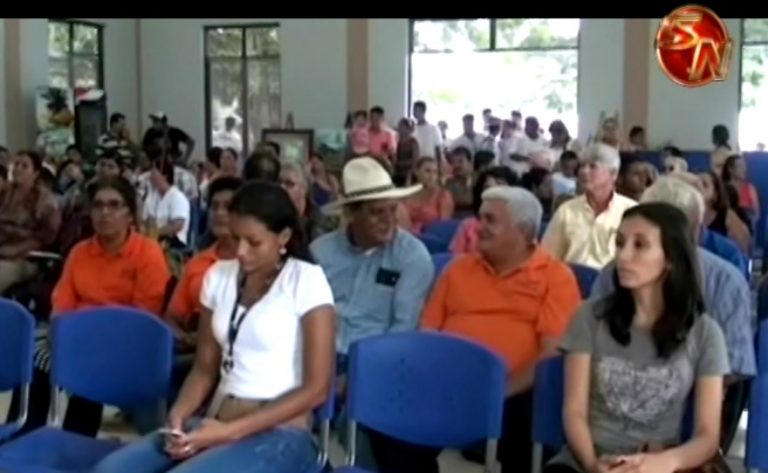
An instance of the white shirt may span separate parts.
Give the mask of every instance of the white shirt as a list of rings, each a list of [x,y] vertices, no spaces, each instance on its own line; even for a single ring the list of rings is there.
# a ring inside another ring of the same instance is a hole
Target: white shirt
[[[233,148],[239,156],[242,152],[243,143],[241,135],[236,130],[228,131],[222,129],[214,134],[212,141],[213,146],[223,148],[221,149]]]
[[[188,170],[179,166],[174,166],[174,186],[178,187],[186,196],[190,201],[199,198],[199,191],[196,177]],[[150,186],[150,172],[144,172],[138,176],[136,186],[139,197],[145,199],[149,192]]]
[[[473,155],[482,148],[486,136],[481,133],[475,133],[474,137],[470,138],[463,134],[452,141],[449,147],[450,150],[453,150],[459,147],[464,147],[468,149]]]
[[[184,219],[184,224],[182,228],[176,235],[181,242],[186,244],[189,230],[191,210],[191,206],[189,201],[185,195],[174,185],[162,196],[151,185],[144,203],[143,212],[143,218],[154,218],[157,228],[164,227],[174,220],[180,219]]]
[[[514,134],[509,140],[506,145],[505,154],[506,159],[503,160],[503,164],[507,165],[520,176],[528,172],[531,166],[530,159],[527,161],[515,161],[508,158],[509,154],[513,154],[532,158],[540,151],[548,148],[548,141],[541,136],[534,140],[524,134]]]
[[[223,372],[219,392],[247,399],[271,400],[299,386],[302,380],[303,342],[301,320],[306,314],[318,307],[334,304],[331,288],[321,267],[293,258],[288,258],[282,270],[266,294],[249,309],[243,320],[233,348],[233,368],[228,374]],[[212,327],[214,336],[221,348],[224,357],[228,350],[228,333],[233,307],[236,301],[240,266],[238,260],[220,260],[206,272],[201,292],[201,304],[212,312]],[[237,315],[238,320],[246,309],[240,306]]]
[[[416,125],[414,135],[419,144],[419,149],[421,157],[429,157],[436,158],[435,153],[435,148],[442,147],[442,138],[438,127],[432,124],[425,122],[426,123]]]

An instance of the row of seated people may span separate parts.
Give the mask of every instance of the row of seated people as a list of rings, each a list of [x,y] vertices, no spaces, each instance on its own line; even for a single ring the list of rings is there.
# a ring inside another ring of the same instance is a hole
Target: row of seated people
[[[612,403],[597,391],[591,401],[612,436],[636,443],[623,429],[628,422],[639,429],[643,438],[669,445],[669,430],[655,431],[654,424],[680,421],[669,414],[683,403],[694,377],[741,379],[755,374],[746,280],[731,264],[688,247],[700,228],[704,209],[701,193],[674,178],[660,179],[643,197],[643,202],[666,201],[673,205],[645,204],[623,213],[616,228],[618,272],[607,266],[596,300],[611,294],[610,282],[618,289],[607,308],[589,303],[573,318],[582,300],[570,268],[536,242],[543,211],[537,197],[524,189],[500,185],[484,191],[479,213],[478,251],[452,261],[433,289],[434,264],[419,239],[397,227],[398,201],[418,191],[418,187],[398,189],[374,159],[359,158],[348,163],[343,172],[344,198],[332,206],[345,213],[346,227],[318,238],[307,248],[301,219],[287,192],[274,185],[253,182],[236,192],[215,192],[219,180],[211,184],[211,197],[224,200],[212,205],[218,241],[213,252],[189,265],[176,292],[185,291],[188,305],[197,306],[200,319],[196,361],[168,418],[172,428],[186,427],[187,435],[168,441],[169,458],[155,436],[116,452],[99,471],[146,471],[136,465],[156,465],[151,471],[167,471],[183,459],[190,459],[189,471],[202,471],[216,461],[234,471],[246,462],[267,461],[253,452],[255,445],[296,449],[290,461],[314,460],[305,430],[274,433],[271,428],[306,416],[322,399],[331,367],[323,364],[333,352],[333,311],[338,313],[335,342],[341,376],[350,343],[368,336],[420,327],[464,335],[499,353],[507,363],[510,380],[499,459],[524,471],[530,466],[530,421],[533,374],[537,361],[556,352],[559,339],[572,324],[568,337],[581,350],[591,349],[605,365],[578,378],[602,380],[607,390],[613,374],[630,377],[626,390],[615,391]],[[136,305],[160,313],[168,275],[156,243],[133,231],[134,189],[118,180],[101,181],[93,197],[91,209],[96,236],[74,247],[54,294],[54,313],[82,306],[109,304]],[[406,444],[368,430],[372,456],[381,471],[437,471],[436,450]],[[195,427],[186,424],[215,388],[220,373],[224,378],[225,401],[231,414]],[[670,374],[662,408],[640,414],[627,407],[639,390],[651,398],[659,397],[657,369]],[[617,346],[608,355],[602,343],[590,343],[600,330],[607,330]],[[708,381],[706,413],[718,413],[720,400]],[[712,319],[704,317],[698,296],[698,268],[706,277],[700,289]],[[597,156],[589,165],[597,173],[617,174]],[[718,431],[707,428],[696,434],[708,447]],[[699,346],[707,346],[714,361],[706,365]],[[113,270],[114,280],[105,285],[94,285],[105,278]],[[73,423],[89,416],[67,412]],[[579,462],[588,463],[589,455],[576,451]],[[604,327],[603,312],[616,320]],[[611,453],[619,447],[597,444]],[[47,411],[47,402],[32,407]],[[217,252],[229,243],[231,252]],[[656,366],[647,377],[648,362]],[[633,311],[644,310],[642,320]],[[609,363],[618,356],[624,363]]]

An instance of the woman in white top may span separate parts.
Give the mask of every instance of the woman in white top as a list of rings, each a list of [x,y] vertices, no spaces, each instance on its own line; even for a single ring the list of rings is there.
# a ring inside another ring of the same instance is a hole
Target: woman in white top
[[[201,296],[200,338],[194,367],[168,417],[167,429],[155,433],[110,455],[96,466],[95,473],[234,473],[248,471],[263,473],[301,473],[316,464],[317,452],[309,427],[312,411],[326,401],[332,376],[335,315],[332,292],[322,269],[312,261],[297,212],[286,192],[275,184],[254,180],[235,194],[230,207],[231,230],[237,243],[237,259],[217,261],[206,273]],[[208,408],[209,417],[199,418],[207,400],[215,392],[214,400]]]

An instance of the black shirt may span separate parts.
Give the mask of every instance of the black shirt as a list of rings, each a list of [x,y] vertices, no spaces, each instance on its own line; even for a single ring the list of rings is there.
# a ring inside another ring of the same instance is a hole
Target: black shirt
[[[167,141],[166,145],[169,152],[173,157],[180,157],[181,155],[179,144],[183,142],[187,143],[190,139],[189,135],[179,128],[171,126],[166,131],[153,128],[148,129],[145,134],[143,140],[143,146],[145,150],[152,148],[162,149],[162,143],[164,135],[167,133]]]

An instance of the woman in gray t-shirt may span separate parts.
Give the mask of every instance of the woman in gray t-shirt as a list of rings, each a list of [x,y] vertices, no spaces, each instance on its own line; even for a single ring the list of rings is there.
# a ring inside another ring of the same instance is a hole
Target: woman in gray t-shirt
[[[616,292],[605,299],[585,302],[574,318],[561,346],[566,355],[564,417],[568,446],[547,465],[544,473],[668,473],[700,466],[714,456],[718,447],[724,375],[730,372],[724,337],[716,322],[704,314],[695,249],[687,219],[682,211],[666,203],[646,203],[626,211],[616,237]],[[681,445],[680,438],[683,418],[689,398],[695,399],[695,424],[692,438]],[[640,453],[648,447],[662,449],[655,453]]]

